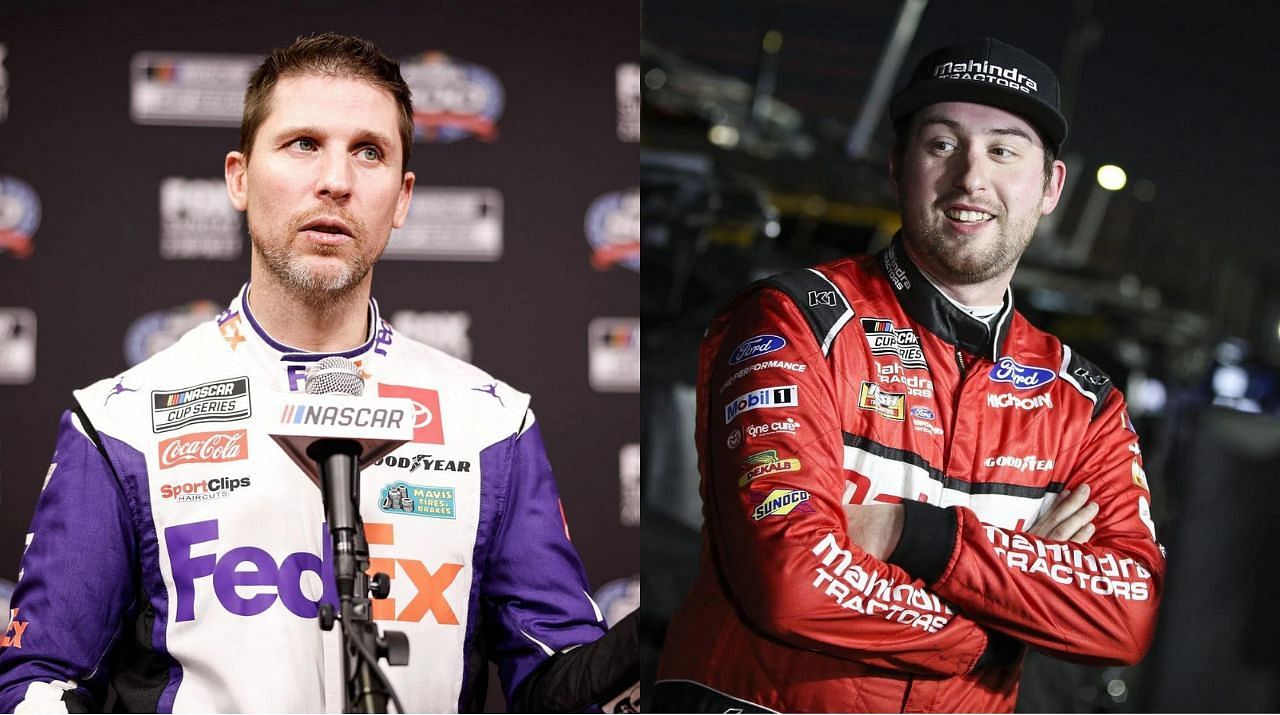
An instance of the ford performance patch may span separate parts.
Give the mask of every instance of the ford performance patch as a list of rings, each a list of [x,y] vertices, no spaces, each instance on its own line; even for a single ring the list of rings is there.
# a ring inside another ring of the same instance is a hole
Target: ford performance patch
[[[991,381],[1010,384],[1016,389],[1022,390],[1039,388],[1048,384],[1056,378],[1055,371],[1044,368],[1025,366],[1008,357],[1002,357],[988,374]]]
[[[784,348],[787,344],[785,339],[776,335],[766,334],[752,337],[746,340],[738,346],[730,357],[729,364],[733,365],[771,353]]]
[[[248,418],[251,414],[248,377],[238,377],[230,379],[205,383],[172,391],[152,391],[153,413],[153,432],[160,433],[175,430],[193,424],[205,422],[226,422]]]

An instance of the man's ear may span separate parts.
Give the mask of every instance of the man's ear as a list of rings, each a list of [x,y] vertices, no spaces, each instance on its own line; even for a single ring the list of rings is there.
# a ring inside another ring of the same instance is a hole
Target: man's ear
[[[227,153],[225,160],[224,173],[228,195],[234,207],[239,211],[244,212],[247,206],[247,169],[248,157],[237,150]]]
[[[1060,199],[1065,182],[1066,172],[1066,167],[1064,162],[1060,160],[1055,160],[1050,168],[1050,172],[1046,182],[1041,211],[1042,215],[1047,215],[1055,209]]]

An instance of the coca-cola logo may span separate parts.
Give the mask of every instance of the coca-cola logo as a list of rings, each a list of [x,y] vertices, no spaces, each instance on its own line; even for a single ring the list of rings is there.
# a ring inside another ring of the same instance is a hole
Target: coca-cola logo
[[[248,451],[246,430],[193,433],[162,441],[159,445],[159,458],[160,468],[164,469],[183,464],[204,463],[219,463],[248,459]]]

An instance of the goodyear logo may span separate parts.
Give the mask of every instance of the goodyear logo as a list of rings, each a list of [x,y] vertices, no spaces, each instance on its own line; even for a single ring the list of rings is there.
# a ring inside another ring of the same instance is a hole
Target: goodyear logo
[[[795,458],[779,459],[776,450],[766,450],[747,457],[744,461],[742,466],[746,467],[738,482],[738,486],[744,486],[749,482],[757,478],[778,473],[799,471],[801,464],[799,459]]]
[[[408,514],[430,518],[449,519],[456,519],[456,508],[455,489],[450,487],[412,485],[400,480],[383,487],[380,493],[379,507],[381,511],[392,514]]]
[[[868,381],[862,381],[858,403],[860,408],[874,411],[883,416],[892,420],[901,421],[905,420],[906,406],[905,393],[893,393],[882,390],[879,385]]]
[[[809,492],[802,490],[792,490],[776,489],[763,496],[762,502],[754,509],[752,514],[753,520],[758,521],[770,516],[787,516],[810,499]],[[807,507],[801,511],[812,511],[812,507]]]

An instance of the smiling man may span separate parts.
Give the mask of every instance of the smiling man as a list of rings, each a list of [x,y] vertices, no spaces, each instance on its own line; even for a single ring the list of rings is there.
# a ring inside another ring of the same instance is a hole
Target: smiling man
[[[240,146],[224,160],[228,196],[246,214],[253,247],[249,281],[218,318],[191,331],[172,347],[118,376],[75,391],[37,507],[12,604],[15,624],[0,644],[0,711],[101,712],[109,685],[126,712],[341,712],[344,705],[338,630],[322,632],[316,619],[320,603],[335,603],[329,541],[320,492],[268,435],[276,413],[263,398],[302,389],[306,367],[330,355],[354,360],[371,395],[411,398],[417,415],[413,440],[362,472],[360,503],[373,569],[392,577],[389,598],[373,601],[373,619],[410,639],[410,666],[384,668],[409,712],[476,711],[484,705],[489,659],[496,662],[512,708],[546,709],[547,689],[590,670],[586,657],[608,639],[568,532],[529,397],[473,367],[395,333],[370,296],[374,265],[408,211],[415,178],[407,169],[413,129],[410,95],[397,64],[364,39],[325,33],[272,52],[252,76],[245,100]]]
[[[1010,280],[1039,220],[1056,208],[1067,170],[1056,158],[1067,132],[1052,71],[1031,55],[997,40],[986,39],[941,49],[923,58],[889,108],[897,136],[890,167],[904,228],[879,255],[844,259],[767,279],[738,296],[711,323],[700,354],[697,436],[706,519],[702,573],[669,628],[654,696],[657,710],[680,712],[1012,711],[1026,646],[1072,661],[1131,665],[1151,644],[1165,565],[1155,534],[1140,450],[1121,395],[1107,376],[1056,338],[1031,326],[1014,308]]]

